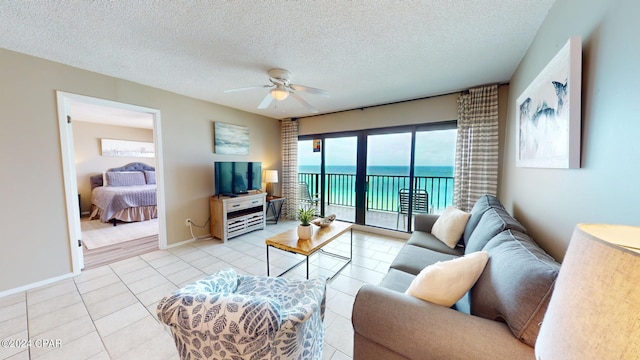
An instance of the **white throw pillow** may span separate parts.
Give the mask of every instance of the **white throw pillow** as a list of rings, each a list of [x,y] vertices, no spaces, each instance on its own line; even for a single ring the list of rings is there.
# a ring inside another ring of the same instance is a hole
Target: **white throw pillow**
[[[431,232],[434,236],[451,248],[454,248],[461,238],[471,214],[458,209],[454,207],[447,207],[433,225]]]
[[[414,279],[406,291],[406,294],[440,305],[450,307],[458,301],[476,282],[482,273],[488,261],[488,254],[485,250],[469,254],[462,257],[442,262],[438,262],[423,269]]]

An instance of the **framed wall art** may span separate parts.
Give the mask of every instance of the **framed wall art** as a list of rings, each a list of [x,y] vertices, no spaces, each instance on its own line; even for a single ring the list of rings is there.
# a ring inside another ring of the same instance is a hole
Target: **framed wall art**
[[[107,139],[101,139],[101,146],[102,156],[138,157],[155,157],[155,150],[153,142],[147,142],[123,140]]]
[[[214,144],[216,154],[241,155],[249,155],[249,128],[244,126],[223,123],[221,122],[215,122],[214,127]]]
[[[576,36],[570,39],[517,99],[516,107],[517,121],[517,149],[516,166],[521,167],[550,168],[580,168],[581,100],[581,67],[582,59],[581,38]]]

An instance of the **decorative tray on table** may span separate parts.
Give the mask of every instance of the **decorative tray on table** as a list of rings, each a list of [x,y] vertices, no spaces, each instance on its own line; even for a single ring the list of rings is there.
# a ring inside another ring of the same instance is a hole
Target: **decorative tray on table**
[[[330,225],[336,219],[336,215],[334,214],[332,214],[324,218],[320,218],[314,219],[314,220],[310,222],[320,227],[326,227]]]

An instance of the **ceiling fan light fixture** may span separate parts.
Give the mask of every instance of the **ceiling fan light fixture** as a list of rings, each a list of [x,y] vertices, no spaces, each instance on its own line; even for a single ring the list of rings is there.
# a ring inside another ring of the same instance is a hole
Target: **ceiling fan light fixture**
[[[268,108],[274,101],[282,101],[290,97],[305,107],[309,111],[313,113],[318,113],[318,110],[301,97],[297,92],[301,92],[328,97],[329,93],[325,90],[314,88],[307,86],[290,83],[291,74],[289,71],[279,68],[268,69],[269,80],[270,84],[225,90],[226,93],[262,88],[269,88],[269,91],[257,107],[257,109],[263,110]]]
[[[277,87],[270,90],[270,92],[271,96],[276,100],[280,101],[285,99],[288,97],[289,93],[287,90],[279,87]]]

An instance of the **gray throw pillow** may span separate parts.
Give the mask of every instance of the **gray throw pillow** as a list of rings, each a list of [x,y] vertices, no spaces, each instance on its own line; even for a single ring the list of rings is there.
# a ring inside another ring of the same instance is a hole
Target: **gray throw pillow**
[[[501,233],[487,243],[484,250],[489,253],[489,260],[482,274],[470,292],[471,314],[485,318],[505,322],[513,333],[516,338],[533,347],[537,338],[542,320],[548,306],[559,270],[560,264],[538,247],[528,235],[515,231],[509,230]]]

